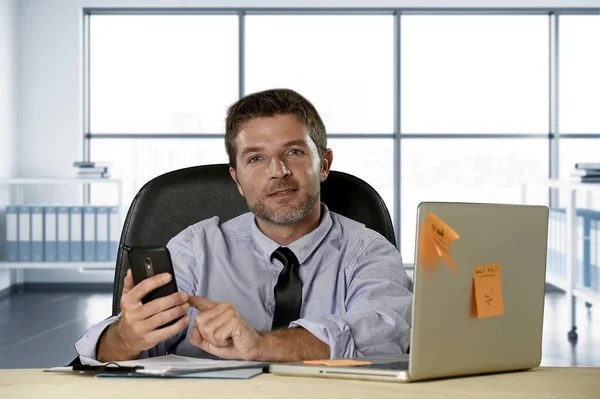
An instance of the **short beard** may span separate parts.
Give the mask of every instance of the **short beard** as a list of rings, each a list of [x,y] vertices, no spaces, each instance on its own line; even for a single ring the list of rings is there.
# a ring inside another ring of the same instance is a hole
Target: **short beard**
[[[254,213],[256,217],[277,225],[286,225],[295,223],[303,219],[320,201],[320,191],[313,195],[307,194],[302,198],[297,209],[289,210],[285,207],[275,210],[270,209],[265,203],[264,201],[259,201],[253,204],[248,204],[250,210]]]

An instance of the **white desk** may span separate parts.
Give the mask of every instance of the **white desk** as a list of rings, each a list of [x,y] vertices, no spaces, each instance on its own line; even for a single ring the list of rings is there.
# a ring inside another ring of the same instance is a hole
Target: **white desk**
[[[288,377],[264,374],[248,380],[128,379],[121,378],[107,379],[81,375],[46,373],[39,369],[0,370],[0,399],[46,399],[50,398],[71,399],[113,399],[124,398],[131,399],[174,398],[178,399],[195,398],[283,398],[288,399],[345,398],[427,398],[431,397],[492,399],[497,398],[596,398],[600,397],[600,368],[540,368],[529,371],[411,383],[378,382],[302,377]]]

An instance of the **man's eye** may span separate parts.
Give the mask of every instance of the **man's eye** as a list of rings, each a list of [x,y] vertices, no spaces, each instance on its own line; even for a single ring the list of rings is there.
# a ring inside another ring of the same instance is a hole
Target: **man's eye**
[[[299,149],[293,149],[288,152],[292,155],[301,155],[303,152]]]
[[[257,162],[262,158],[259,156],[254,156],[250,158],[249,157],[248,163],[253,163]]]

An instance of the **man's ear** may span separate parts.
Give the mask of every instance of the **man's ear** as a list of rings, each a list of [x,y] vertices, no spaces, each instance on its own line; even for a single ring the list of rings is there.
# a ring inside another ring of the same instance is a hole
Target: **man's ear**
[[[243,197],[244,195],[243,191],[238,181],[236,172],[235,168],[231,167],[229,169],[230,175],[236,184],[237,187],[239,192]]]
[[[333,160],[333,153],[331,149],[327,149],[324,154],[323,158],[321,161],[320,181],[322,182],[326,180],[330,171]]]

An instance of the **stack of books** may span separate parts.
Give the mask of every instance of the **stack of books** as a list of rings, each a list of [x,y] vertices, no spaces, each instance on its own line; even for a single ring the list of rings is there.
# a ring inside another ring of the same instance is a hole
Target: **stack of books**
[[[110,174],[108,168],[109,165],[105,163],[101,163],[81,161],[73,162],[73,167],[77,168],[77,177],[82,178],[110,178]]]
[[[600,162],[595,163],[576,163],[575,168],[571,173],[571,182],[582,183],[600,183]]]

